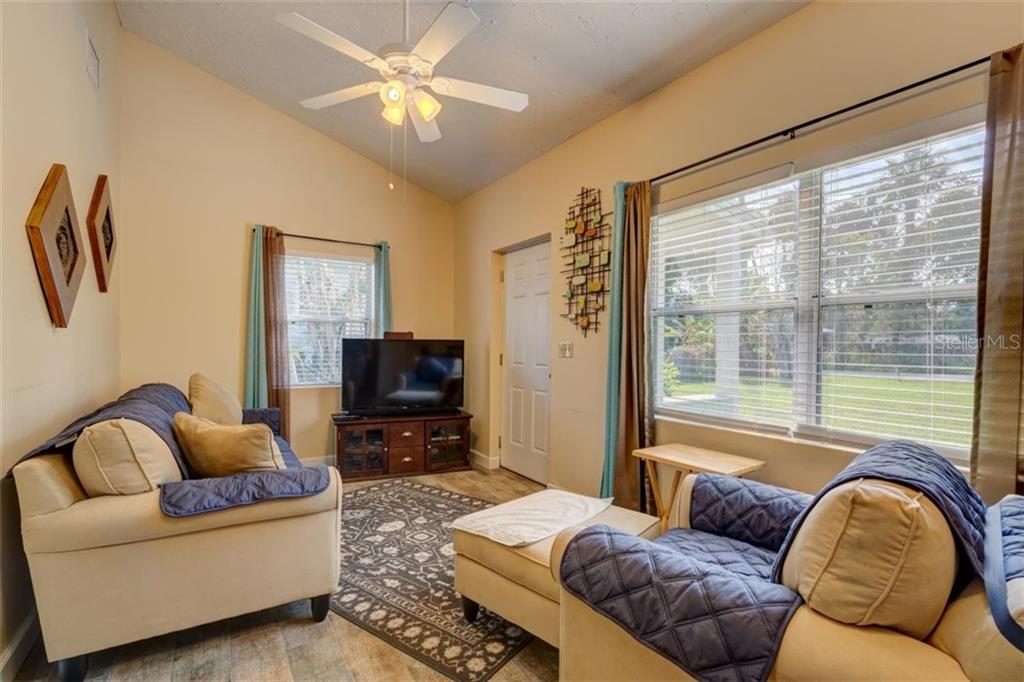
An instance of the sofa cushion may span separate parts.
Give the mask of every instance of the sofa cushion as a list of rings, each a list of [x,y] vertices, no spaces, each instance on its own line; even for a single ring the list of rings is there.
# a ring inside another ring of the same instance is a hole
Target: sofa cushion
[[[165,515],[160,509],[160,491],[128,496],[103,496],[83,500],[56,512],[23,519],[22,532],[25,549],[30,553],[65,552],[142,542],[168,537],[192,534],[214,529],[318,513],[339,508],[341,503],[341,483],[339,474],[331,466],[329,486],[322,492],[312,496],[270,500],[209,513],[178,518]]]
[[[976,682],[992,682],[1012,678],[1008,671],[1019,671],[1018,678],[1024,675],[1024,653],[1016,649],[1000,632],[993,617],[982,579],[975,579],[964,588],[948,606],[928,642],[956,659],[968,677]],[[1018,590],[1024,588],[1024,577],[1010,582],[1011,590],[1016,582]]]
[[[559,587],[550,571],[551,549],[558,535],[553,535],[532,544],[516,547],[505,546],[486,538],[455,529],[454,534],[454,548],[456,552],[555,602],[559,602]],[[601,524],[605,524],[634,535],[651,537],[657,533],[658,521],[655,517],[619,507],[609,506],[603,511],[579,524],[580,528]]]
[[[688,556],[692,559],[723,567],[733,573],[746,577],[769,580],[776,553],[743,541],[691,529],[672,529],[656,539],[654,543],[669,547]]]
[[[286,468],[285,464],[279,447],[270,428],[263,424],[228,426],[217,424],[209,420],[182,412],[175,415],[174,420],[175,433],[183,448],[191,468],[197,476],[206,478],[226,476],[243,472]]]
[[[170,449],[161,437],[146,425],[132,419],[110,419],[86,427],[75,442],[73,450],[73,461],[76,474],[87,494],[92,497],[103,495],[132,495],[154,490],[165,483],[181,480],[181,472]]]
[[[956,549],[953,537],[945,518],[936,506],[922,494],[898,484],[872,479],[860,479],[842,484],[826,493],[809,512],[792,541],[782,569],[783,583],[801,595],[809,607],[833,619],[848,624],[886,626],[920,639],[928,635],[938,621],[948,601],[956,571]]]
[[[202,417],[218,424],[229,425],[238,425],[242,424],[243,411],[238,399],[218,383],[199,373],[195,373],[189,379],[189,401],[192,407],[192,413],[197,416]]]

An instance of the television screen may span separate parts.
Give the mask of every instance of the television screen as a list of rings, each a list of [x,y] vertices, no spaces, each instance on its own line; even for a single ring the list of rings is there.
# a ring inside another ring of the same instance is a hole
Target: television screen
[[[385,414],[409,411],[454,411],[463,405],[464,344],[463,340],[410,340],[344,339],[342,347],[342,409],[353,414]]]

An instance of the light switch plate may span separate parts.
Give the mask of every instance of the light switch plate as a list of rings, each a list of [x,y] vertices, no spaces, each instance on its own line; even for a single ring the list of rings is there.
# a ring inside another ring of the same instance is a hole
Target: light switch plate
[[[563,342],[559,342],[559,346],[558,353],[559,358],[572,358],[574,353],[573,342],[569,341],[565,341]]]

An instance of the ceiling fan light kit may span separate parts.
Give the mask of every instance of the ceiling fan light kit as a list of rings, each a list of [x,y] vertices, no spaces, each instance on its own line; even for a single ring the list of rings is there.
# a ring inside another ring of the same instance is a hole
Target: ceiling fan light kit
[[[421,142],[431,142],[442,138],[436,119],[443,105],[428,92],[428,88],[437,94],[517,112],[522,111],[529,103],[528,95],[496,87],[449,78],[434,77],[434,68],[455,46],[479,24],[480,18],[467,6],[450,1],[415,45],[409,45],[409,0],[405,0],[405,43],[385,45],[376,55],[295,12],[277,14],[276,21],[378,71],[383,81],[373,81],[303,100],[300,104],[306,108],[320,109],[373,94],[377,92],[385,106],[381,116],[395,126],[403,126],[407,113]]]

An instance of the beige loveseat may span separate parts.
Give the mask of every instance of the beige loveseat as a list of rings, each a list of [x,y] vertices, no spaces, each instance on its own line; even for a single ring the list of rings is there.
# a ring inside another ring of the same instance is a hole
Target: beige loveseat
[[[295,478],[307,473],[280,433],[280,411],[275,408],[243,410],[234,398],[199,374],[190,379],[190,397],[168,384],[149,384],[136,388],[72,424],[28,455],[13,470],[20,505],[22,534],[48,660],[58,662],[58,676],[78,680],[86,674],[86,653],[309,597],[314,619],[327,618],[329,595],[337,589],[340,570],[341,479],[335,468],[315,472],[316,486],[291,488],[266,470],[290,468]],[[240,477],[225,478],[210,467],[231,464]],[[180,427],[199,422],[206,441]],[[212,390],[226,407],[219,413],[209,398]],[[205,481],[177,483],[185,476]]]
[[[183,518],[169,518],[160,511],[158,490],[140,494],[87,498],[67,454],[40,455],[19,464],[14,470],[21,510],[24,548],[27,555],[48,659],[54,661],[305,598],[320,597],[335,592],[339,577],[341,482],[337,471],[331,467],[329,488],[314,496],[276,500]],[[327,616],[325,600],[319,615]]]
[[[827,514],[811,514],[801,527],[783,567],[783,582],[804,598],[785,631],[768,680],[964,680],[985,681],[1024,680],[1024,654],[1013,647],[998,631],[980,578],[949,597],[958,563],[952,535],[942,514],[928,499],[904,486],[868,479],[833,490],[849,496]],[[560,567],[569,542],[581,528],[564,530],[553,543],[550,563],[553,579],[560,581],[560,680],[690,680],[684,671],[561,585]],[[675,528],[689,528],[691,495],[696,475],[685,479],[670,521]],[[1016,588],[1016,609],[1011,603],[1011,613],[1019,623],[1024,623],[1024,578],[1011,584],[1011,602]],[[886,532],[889,525],[906,529],[895,533]],[[888,544],[895,537],[904,541]]]

